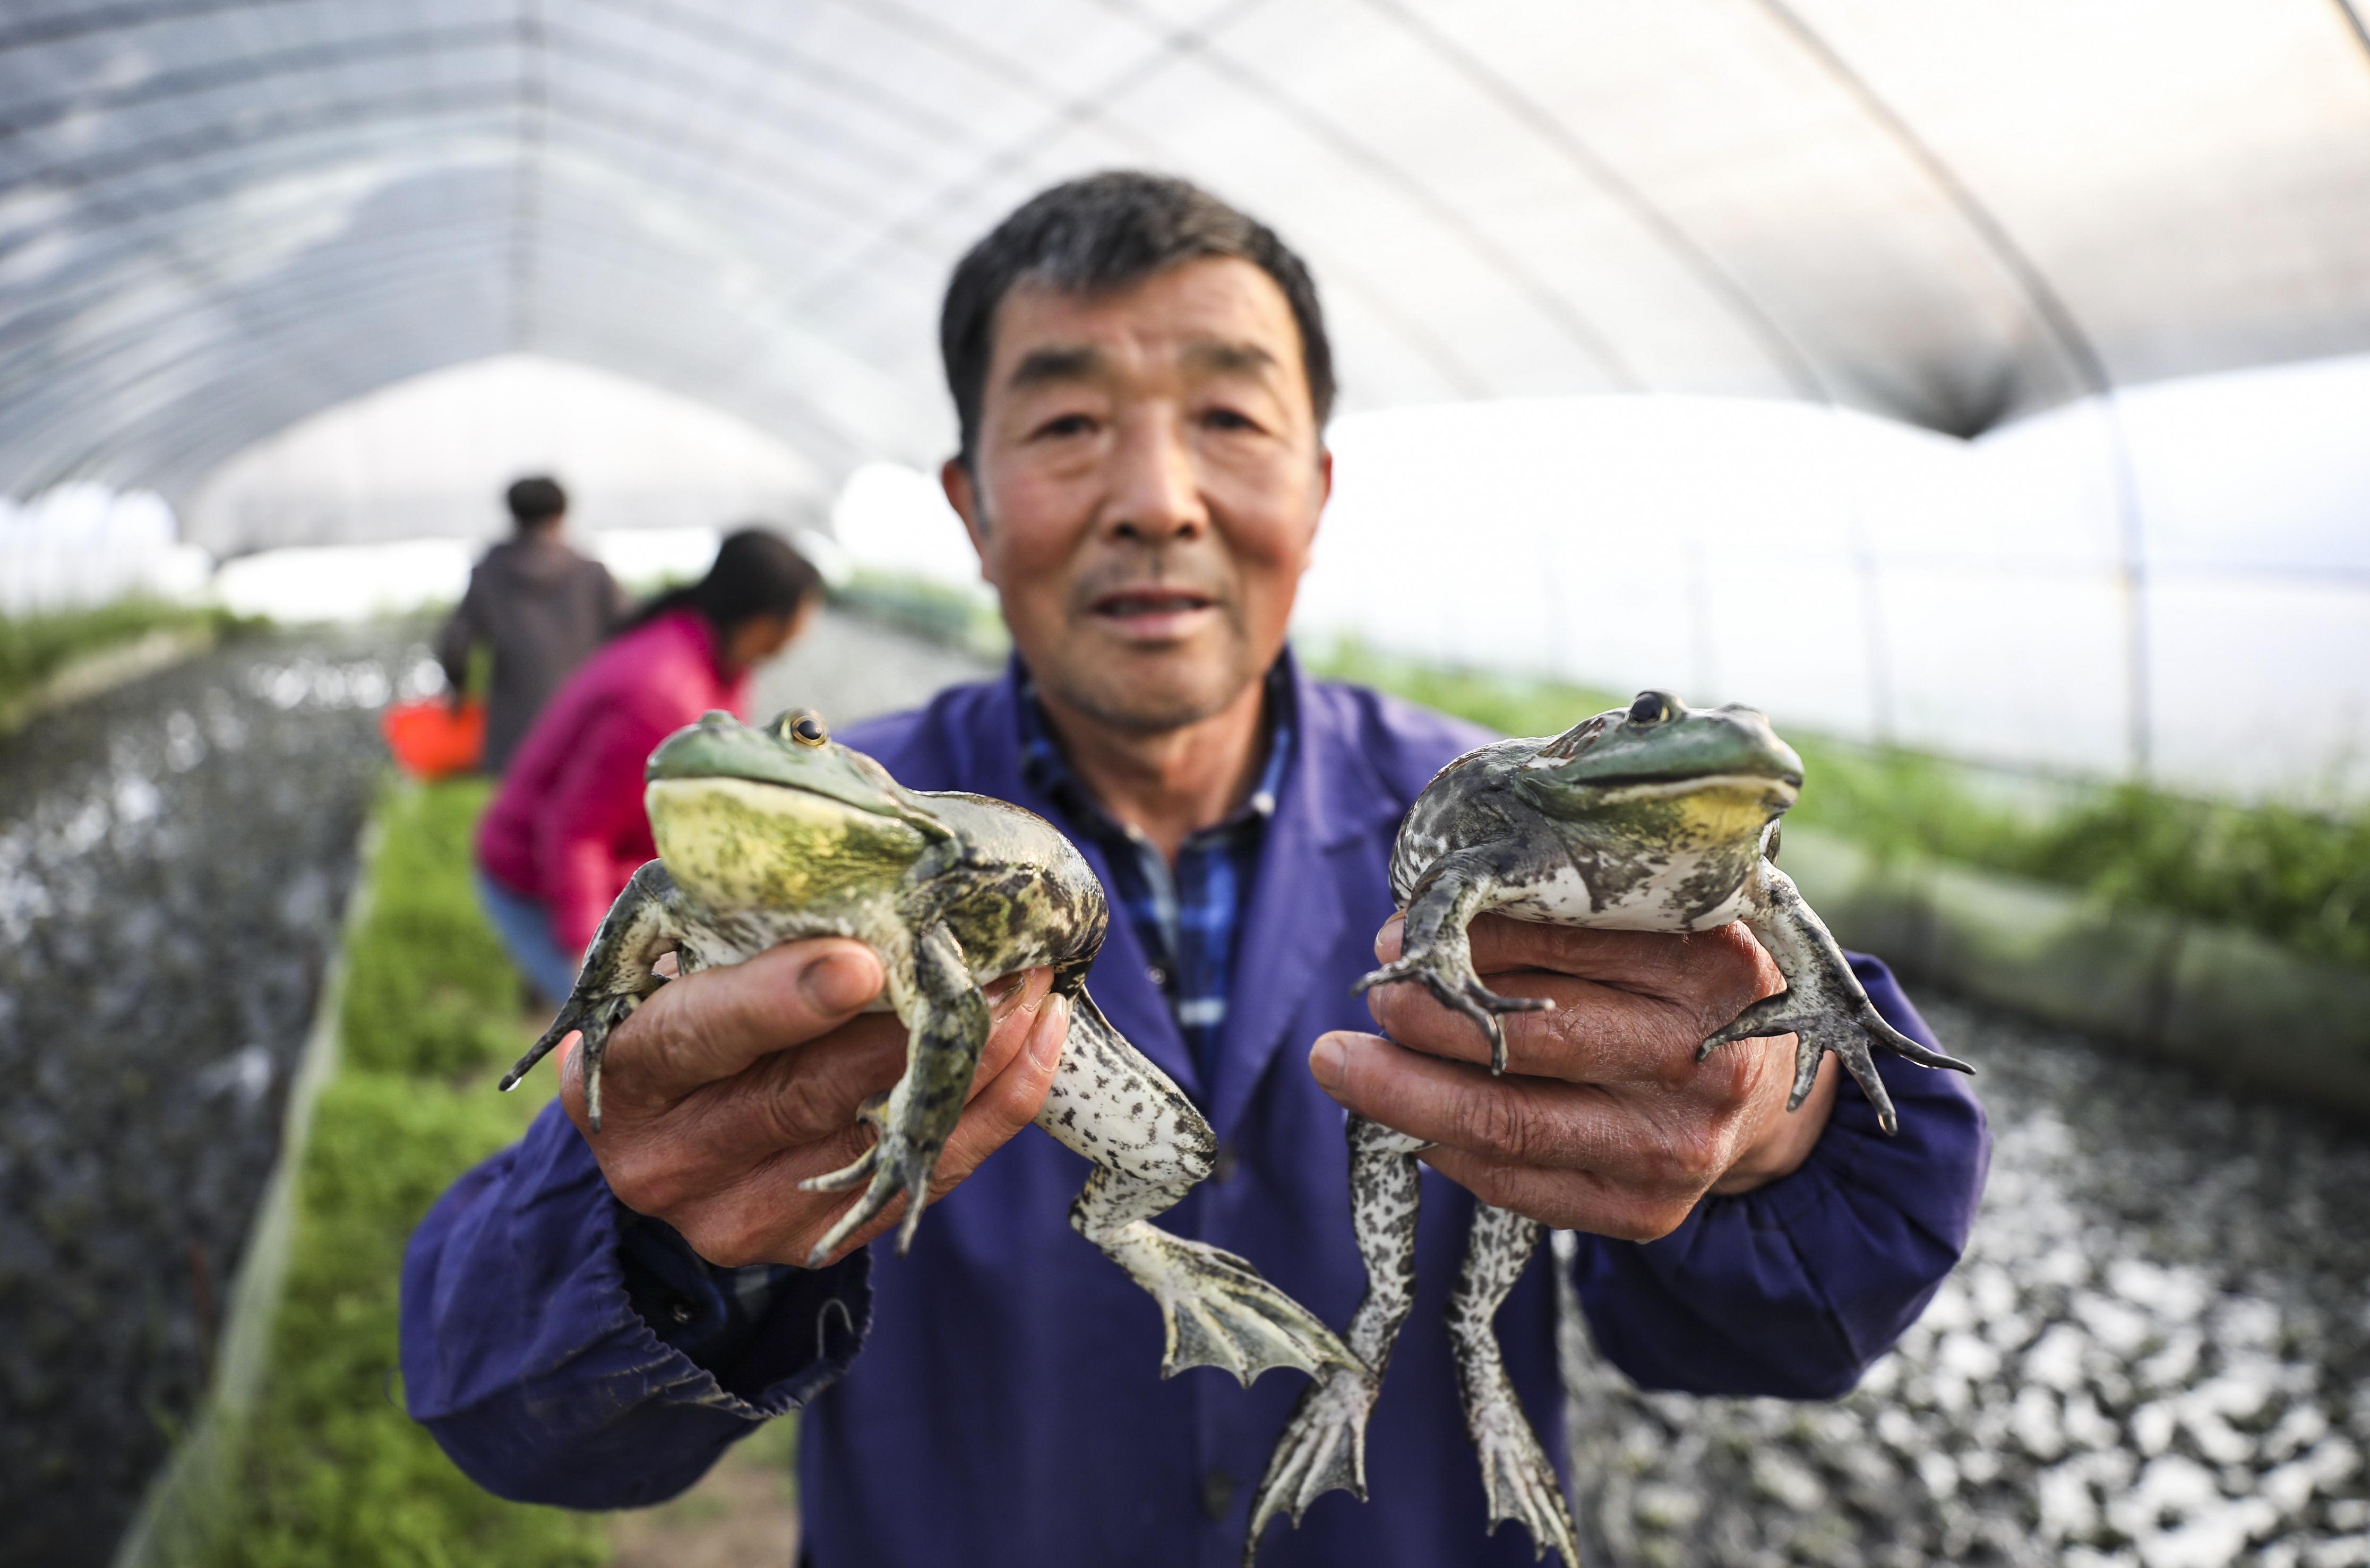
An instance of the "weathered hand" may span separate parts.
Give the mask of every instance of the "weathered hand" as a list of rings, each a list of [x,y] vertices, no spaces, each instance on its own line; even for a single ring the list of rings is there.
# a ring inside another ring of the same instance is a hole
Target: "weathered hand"
[[[1822,1064],[1816,1089],[1797,1113],[1784,1111],[1793,1070],[1793,1037],[1740,1042],[1697,1062],[1699,1041],[1784,983],[1775,966],[1740,923],[1690,935],[1565,928],[1482,915],[1469,928],[1475,967],[1494,990],[1552,1000],[1553,1011],[1507,1014],[1509,1073],[1492,1079],[1483,1032],[1411,983],[1390,984],[1369,993],[1369,1008],[1390,1037],[1341,1031],[1320,1037],[1311,1052],[1311,1070],[1332,1098],[1370,1119],[1435,1144],[1422,1158],[1486,1201],[1552,1226],[1642,1242],[1674,1230],[1707,1192],[1745,1192],[1798,1168],[1824,1127],[1836,1089],[1833,1058]],[[1386,963],[1399,954],[1400,920],[1394,918],[1377,937],[1376,955]]]
[[[849,940],[826,938],[787,944],[732,967],[700,972],[666,984],[614,1032],[604,1064],[602,1131],[585,1134],[613,1191],[628,1208],[666,1220],[711,1263],[731,1266],[763,1261],[799,1264],[859,1194],[800,1192],[800,1181],[847,1165],[875,1136],[856,1114],[869,1096],[891,1089],[905,1069],[906,1029],[892,1014],[859,1013],[880,991],[884,973],[869,949]],[[1050,1089],[1067,1031],[1068,1002],[1049,997],[1052,970],[1038,967],[990,990],[994,1022],[966,1108],[936,1166],[930,1197],[943,1196],[1034,1117]],[[578,1036],[564,1042],[560,1087],[566,1110],[581,1132],[587,1126]],[[835,1261],[897,1222],[905,1207],[902,1196],[832,1255]]]

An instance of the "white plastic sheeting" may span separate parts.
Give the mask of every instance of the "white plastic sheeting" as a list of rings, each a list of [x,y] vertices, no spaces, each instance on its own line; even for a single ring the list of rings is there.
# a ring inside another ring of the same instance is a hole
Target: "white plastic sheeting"
[[[2145,694],[2151,776],[2184,788],[2322,800],[2370,792],[2370,357],[2131,389],[2117,399],[2117,429],[2146,478],[2142,680],[2131,680],[2125,541],[2103,411],[2078,404],[1968,442],[1857,414],[1766,401],[1631,397],[1450,405],[1350,415],[1333,429],[1337,486],[1299,606],[1298,632],[1451,664],[1548,675],[1618,692],[1662,685],[1694,702],[1748,701],[1792,725],[2016,767],[2113,776],[2129,767],[2134,690]],[[864,566],[976,586],[977,563],[931,476],[882,464],[852,478],[834,516],[838,534]]]
[[[1352,406],[1617,391],[1766,395],[1847,404],[1962,434],[2109,384],[2370,349],[2370,46],[2349,0],[816,0],[759,7],[717,0],[410,0],[394,6],[330,0],[17,0],[0,21],[0,492],[22,496],[75,475],[157,487],[178,502],[221,460],[297,418],[410,374],[510,349],[612,367],[726,408],[791,442],[834,479],[868,457],[934,458],[947,433],[931,341],[936,299],[952,258],[998,214],[1054,177],[1118,164],[1194,175],[1268,216],[1310,255],[1329,290]]]
[[[481,548],[466,539],[441,537],[353,544],[290,546],[244,555],[223,564],[212,581],[213,597],[232,611],[295,624],[358,620],[451,605],[460,599]],[[700,576],[713,558],[720,537],[714,528],[663,530],[614,529],[569,534],[569,543],[602,561],[621,582],[638,592]]]
[[[155,492],[119,493],[102,485],[86,482],[59,486],[22,507],[0,498],[0,615],[17,616],[76,609],[128,596],[184,600],[202,590],[213,563],[206,551],[180,542],[171,509]]]
[[[325,544],[446,534],[483,540],[509,531],[501,493],[518,476],[544,472],[562,477],[571,495],[571,525],[584,532],[721,526],[760,519],[779,525],[820,516],[828,496],[815,466],[778,441],[707,405],[592,368],[521,355],[507,355],[410,379],[300,422],[230,461],[200,488],[186,519],[190,536],[224,555],[274,544]]]
[[[2340,766],[2361,721],[2360,532],[2288,531],[2264,495],[2355,497],[2361,383],[2345,376],[2233,392],[2298,410],[2240,441],[2185,432],[2155,383],[2370,352],[2370,39],[2359,0],[516,0],[18,1],[0,19],[0,494],[88,475],[186,502],[227,458],[305,417],[424,372],[511,352],[602,366],[713,406],[786,443],[823,493],[869,459],[932,464],[950,441],[932,327],[952,259],[1015,202],[1056,178],[1118,164],[1190,174],[1271,220],[1311,258],[1327,294],[1345,392],[1343,496],[1309,612],[1440,655],[1746,696],[1835,727],[2016,761],[2303,789]],[[386,531],[363,507],[257,507],[235,544]],[[1969,450],[1901,429],[1994,437]]]

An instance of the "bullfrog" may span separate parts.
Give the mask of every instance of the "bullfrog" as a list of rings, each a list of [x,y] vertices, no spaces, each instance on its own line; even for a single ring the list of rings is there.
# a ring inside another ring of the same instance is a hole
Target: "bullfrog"
[[[1833,937],[1777,864],[1780,818],[1802,786],[1802,762],[1759,712],[1736,704],[1692,710],[1668,692],[1648,691],[1553,738],[1504,740],[1468,751],[1442,769],[1415,800],[1395,841],[1390,869],[1394,896],[1406,913],[1401,956],[1359,980],[1357,990],[1400,981],[1419,983],[1488,1036],[1493,1074],[1507,1067],[1502,1015],[1551,1004],[1492,992],[1473,970],[1467,927],[1485,910],[1535,922],[1685,933],[1743,921],[1783,974],[1787,989],[1754,1003],[1700,1044],[1697,1061],[1726,1043],[1792,1033],[1799,1040],[1788,1110],[1800,1109],[1828,1051],[1839,1057],[1892,1134],[1898,1120],[1871,1054],[1881,1047],[1928,1068],[1973,1069],[1903,1036],[1880,1016]],[[1363,1433],[1396,1338],[1412,1306],[1421,1141],[1353,1115],[1348,1121],[1352,1226],[1369,1279],[1345,1337],[1360,1364],[1325,1368],[1303,1392],[1255,1494],[1244,1562],[1253,1561],[1262,1529],[1281,1512],[1295,1524],[1316,1497],[1340,1487],[1364,1500]],[[1539,1557],[1550,1547],[1578,1568],[1577,1532],[1554,1470],[1515,1397],[1492,1326],[1498,1310],[1537,1247],[1540,1224],[1480,1203],[1447,1315],[1469,1435],[1479,1453],[1490,1524],[1522,1522]]]
[[[904,789],[876,760],[833,740],[817,713],[793,709],[760,728],[715,711],[667,738],[648,761],[645,802],[660,857],[640,867],[603,920],[573,990],[546,1032],[502,1082],[507,1090],[572,1030],[581,1030],[588,1124],[600,1129],[602,1061],[613,1030],[666,980],[652,967],[671,952],[678,976],[738,963],[781,943],[830,934],[863,942],[880,957],[887,980],[875,1009],[893,1011],[909,1030],[905,1069],[895,1087],[862,1109],[876,1139],[852,1164],[802,1184],[810,1191],[864,1190],[805,1260],[815,1267],[903,1193],[907,1201],[895,1245],[910,1245],[938,1156],[958,1120],[990,1028],[984,984],[1043,965],[1072,1008],[1066,1043],[1037,1125],[1094,1166],[1070,1212],[1071,1225],[1157,1300],[1166,1328],[1165,1377],[1195,1366],[1217,1366],[1246,1383],[1271,1368],[1357,1367],[1358,1361],[1322,1321],[1274,1288],[1245,1259],[1150,1225],[1214,1170],[1218,1143],[1191,1098],[1108,1023],[1085,986],[1109,926],[1109,907],[1099,879],[1073,844],[1045,819],[997,798]]]

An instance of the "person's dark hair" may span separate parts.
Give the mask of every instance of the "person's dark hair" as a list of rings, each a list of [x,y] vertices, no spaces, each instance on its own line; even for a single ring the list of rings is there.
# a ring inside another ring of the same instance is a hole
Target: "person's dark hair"
[[[548,476],[532,476],[520,479],[509,486],[505,498],[507,506],[518,529],[523,531],[565,514],[569,498],[558,482]]]
[[[677,609],[696,610],[721,636],[754,616],[791,613],[823,588],[822,573],[777,533],[755,526],[741,529],[724,538],[706,575],[698,581],[662,592],[642,605],[619,630],[630,629]]]
[[[962,258],[950,278],[939,322],[942,360],[961,426],[961,459],[968,465],[975,455],[980,414],[993,348],[993,322],[997,306],[1017,283],[1040,280],[1064,292],[1089,294],[1124,286],[1182,263],[1207,258],[1234,258],[1257,265],[1280,286],[1296,321],[1312,406],[1320,429],[1329,418],[1336,389],[1329,338],[1314,281],[1305,262],[1269,227],[1184,179],[1140,172],[1111,170],[1053,186],[1015,210]]]

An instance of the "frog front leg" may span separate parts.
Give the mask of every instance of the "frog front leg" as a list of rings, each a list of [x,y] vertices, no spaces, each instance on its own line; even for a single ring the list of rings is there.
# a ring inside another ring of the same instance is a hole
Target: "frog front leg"
[[[1366,1275],[1366,1287],[1344,1337],[1361,1367],[1327,1366],[1304,1391],[1286,1424],[1254,1496],[1244,1561],[1248,1568],[1266,1526],[1277,1514],[1288,1514],[1295,1529],[1309,1505],[1331,1489],[1348,1489],[1362,1502],[1367,1499],[1363,1468],[1365,1428],[1395,1344],[1414,1300],[1416,1227],[1421,1197],[1421,1168],[1414,1155],[1428,1145],[1353,1113],[1347,1118],[1352,1229]]]
[[[897,1249],[904,1253],[919,1221],[938,1158],[961,1113],[991,1027],[989,1003],[970,973],[960,944],[943,918],[920,927],[905,963],[887,954],[890,997],[910,1027],[906,1070],[884,1103],[869,1104],[858,1114],[876,1127],[877,1139],[859,1158],[842,1170],[802,1182],[803,1190],[831,1193],[870,1181],[863,1196],[813,1247],[806,1266],[818,1267],[846,1238],[872,1219],[902,1191],[909,1204],[898,1230]]]
[[[1473,968],[1467,928],[1472,918],[1492,903],[1501,885],[1486,852],[1462,851],[1441,857],[1412,889],[1403,928],[1401,957],[1364,977],[1352,989],[1360,994],[1375,986],[1404,980],[1421,980],[1442,1004],[1472,1019],[1491,1043],[1491,1072],[1502,1075],[1507,1066],[1507,1047],[1500,1013],[1547,1010],[1553,1003],[1540,999],[1501,997],[1486,987]]]
[[[681,931],[674,915],[683,898],[662,862],[652,859],[638,870],[604,916],[570,992],[549,1027],[500,1081],[500,1088],[509,1092],[571,1031],[582,1030],[588,1126],[597,1133],[602,1126],[601,1073],[606,1047],[612,1031],[666,980],[651,971],[658,958],[675,948]]]
[[[1824,1053],[1834,1050],[1870,1100],[1886,1134],[1897,1132],[1896,1112],[1874,1065],[1871,1046],[1881,1046],[1921,1066],[1973,1073],[1972,1065],[1927,1048],[1893,1028],[1882,1018],[1850,968],[1842,949],[1786,875],[1766,860],[1757,863],[1758,876],[1747,884],[1742,917],[1788,981],[1786,990],[1749,1005],[1734,1021],[1705,1040],[1697,1054],[1699,1061],[1722,1044],[1793,1033],[1798,1036],[1797,1069],[1787,1109],[1797,1109],[1811,1092]]]
[[[1265,1280],[1249,1262],[1223,1250],[1156,1229],[1147,1221],[1173,1206],[1212,1172],[1217,1142],[1206,1121],[1180,1089],[1112,1028],[1083,988],[1075,994],[1068,1035],[1053,1083],[1037,1118],[1038,1126],[1096,1166],[1071,1210],[1072,1227],[1124,1269],[1159,1305],[1165,1327],[1164,1378],[1195,1366],[1217,1366],[1248,1385],[1263,1370],[1292,1366],[1313,1374],[1327,1367],[1356,1367],[1356,1359],[1322,1321]]]

